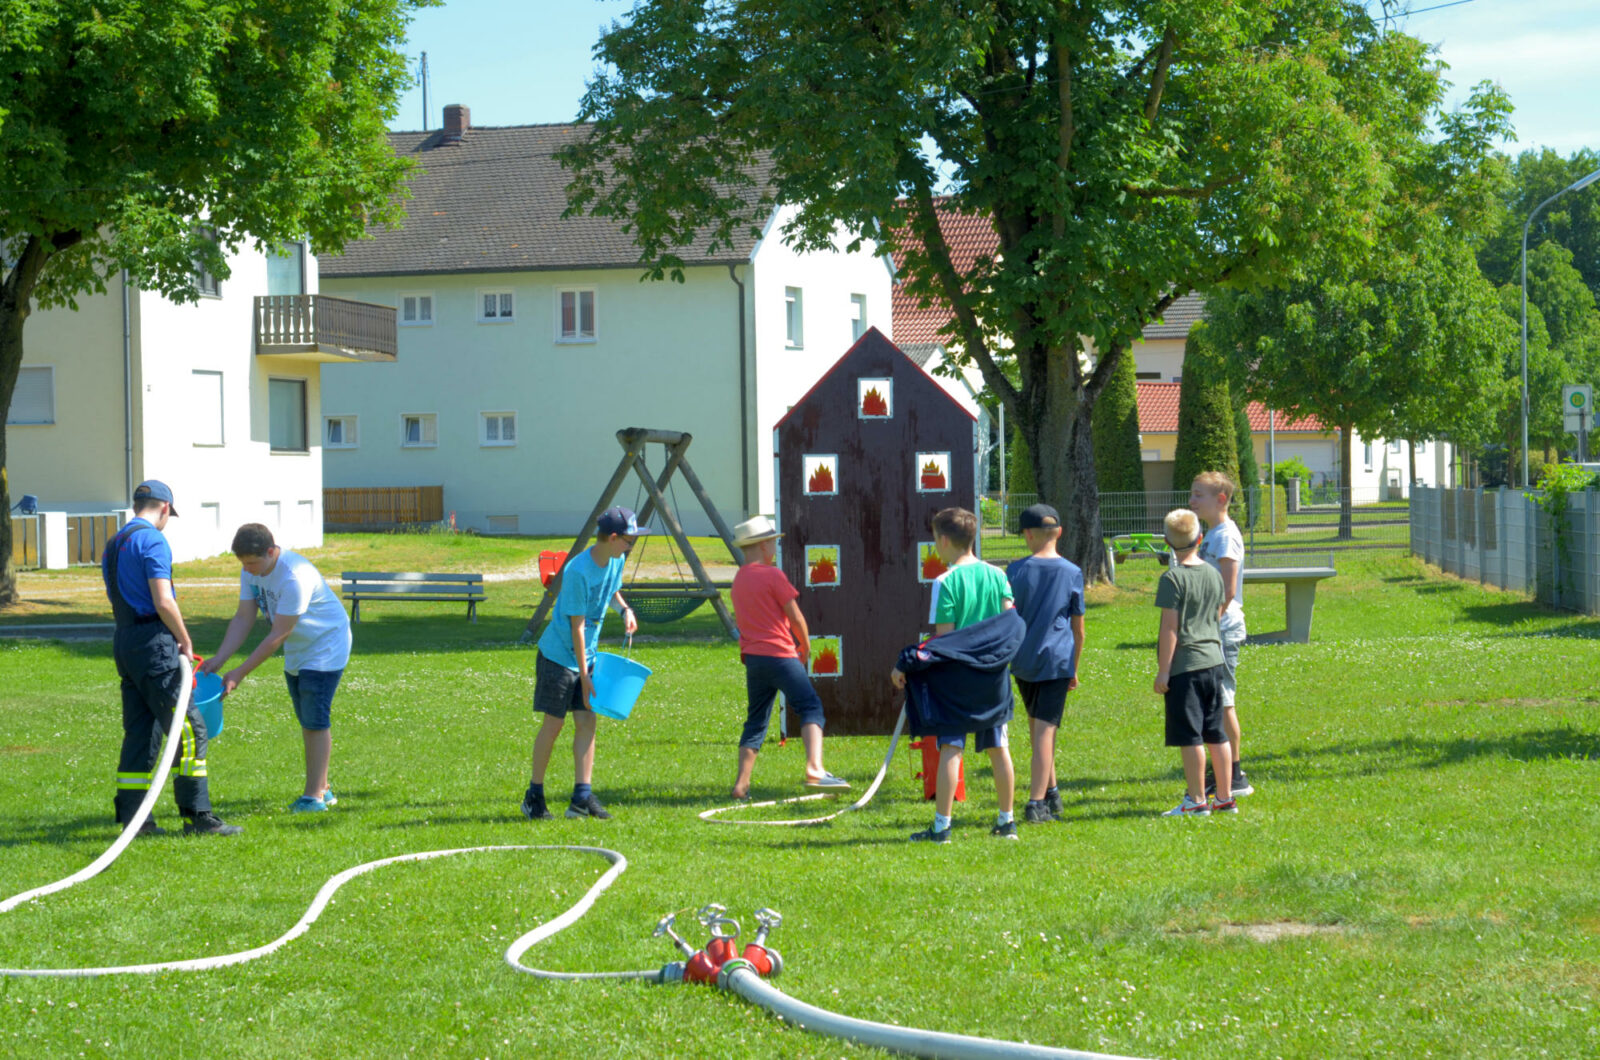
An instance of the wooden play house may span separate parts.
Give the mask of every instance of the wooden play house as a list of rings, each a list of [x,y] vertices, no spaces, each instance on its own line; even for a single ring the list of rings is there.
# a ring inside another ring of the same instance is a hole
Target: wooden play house
[[[921,368],[874,327],[855,343],[774,428],[778,524],[785,534],[780,544],[780,565],[795,586],[812,635],[811,673],[825,708],[830,733],[885,734],[892,730],[900,702],[887,677],[901,648],[930,633],[931,583],[944,569],[932,543],[931,516],[944,507],[957,506],[976,511],[976,465],[979,442],[977,421]]]

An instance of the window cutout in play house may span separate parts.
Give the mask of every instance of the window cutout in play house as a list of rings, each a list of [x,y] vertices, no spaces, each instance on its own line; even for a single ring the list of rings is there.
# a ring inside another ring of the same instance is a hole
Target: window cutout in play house
[[[939,554],[934,542],[919,542],[917,549],[918,571],[918,581],[924,583],[931,583],[947,571],[948,567]]]
[[[842,672],[842,657],[841,638],[837,636],[812,636],[811,641],[811,653],[809,671],[812,677],[839,677]]]
[[[892,417],[893,407],[893,380],[889,378],[860,378],[858,382],[858,416],[863,419],[888,419]]]
[[[806,558],[806,586],[811,588],[826,587],[838,587],[840,583],[840,547],[835,545],[807,545],[805,550]]]
[[[812,496],[823,495],[834,495],[838,493],[838,456],[830,454],[825,455],[804,455],[802,468],[804,481],[804,494]]]
[[[950,452],[918,452],[916,456],[916,487],[918,492],[944,492],[950,489]]]

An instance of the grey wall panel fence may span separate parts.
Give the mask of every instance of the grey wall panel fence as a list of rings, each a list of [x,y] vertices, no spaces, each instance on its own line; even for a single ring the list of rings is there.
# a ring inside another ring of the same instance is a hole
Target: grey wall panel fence
[[[1410,507],[1410,552],[1447,572],[1502,589],[1528,593],[1550,606],[1600,615],[1600,495],[1593,491],[1571,494],[1562,526],[1556,527],[1534,498],[1517,489],[1454,489],[1417,486]]]

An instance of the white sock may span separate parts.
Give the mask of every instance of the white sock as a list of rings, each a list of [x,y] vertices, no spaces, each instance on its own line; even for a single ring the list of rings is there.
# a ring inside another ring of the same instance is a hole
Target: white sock
[[[1004,825],[1013,821],[1014,817],[1012,811],[1002,811],[997,813],[997,825]]]
[[[952,818],[936,813],[934,817],[933,831],[944,831],[950,829],[952,822]]]

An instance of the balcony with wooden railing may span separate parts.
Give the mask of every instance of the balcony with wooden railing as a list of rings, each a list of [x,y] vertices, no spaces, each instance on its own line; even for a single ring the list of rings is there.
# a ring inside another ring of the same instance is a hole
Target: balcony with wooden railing
[[[321,295],[268,295],[254,298],[255,355],[325,362],[359,361],[394,362],[397,352],[397,310],[393,307]]]

